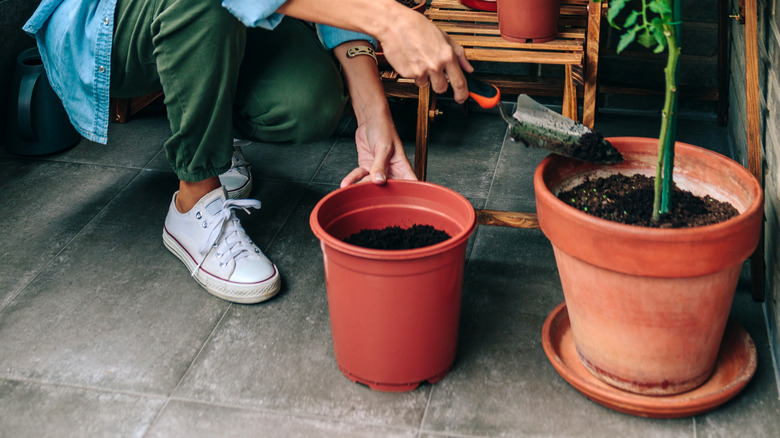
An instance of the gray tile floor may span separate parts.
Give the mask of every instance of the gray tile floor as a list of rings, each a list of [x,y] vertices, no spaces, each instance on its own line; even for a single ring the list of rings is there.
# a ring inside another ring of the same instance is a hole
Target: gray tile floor
[[[190,279],[187,270],[162,246],[161,233],[165,212],[177,182],[160,149],[169,132],[164,117],[152,110],[126,125],[112,124],[107,147],[85,142],[64,153],[38,158],[20,158],[0,152],[0,373],[0,437],[524,437],[776,437],[780,422],[777,379],[770,357],[762,305],[751,301],[747,273],[740,283],[732,316],[750,332],[759,349],[758,373],[742,393],[713,412],[688,419],[652,420],[620,414],[591,402],[565,382],[550,365],[541,347],[541,328],[547,314],[563,300],[550,246],[540,231],[480,226],[470,240],[458,354],[454,370],[440,382],[408,393],[378,393],[352,383],[338,372],[332,351],[320,251],[307,219],[316,201],[333,189],[354,164],[354,122],[347,119],[329,140],[295,147],[257,144],[245,149],[258,181],[254,195],[263,201],[263,209],[244,219],[244,226],[277,264],[285,278],[281,294],[263,305],[232,305],[207,294]],[[505,127],[496,113],[472,111],[466,116],[452,102],[441,101],[445,113],[431,126],[429,180],[457,190],[479,207],[512,210],[533,210],[531,172],[545,153],[503,142]],[[728,150],[727,133],[709,118],[681,119],[679,140]],[[656,135],[656,119],[613,114],[600,114],[596,128],[607,135]],[[414,102],[394,105],[401,136],[413,153]]]

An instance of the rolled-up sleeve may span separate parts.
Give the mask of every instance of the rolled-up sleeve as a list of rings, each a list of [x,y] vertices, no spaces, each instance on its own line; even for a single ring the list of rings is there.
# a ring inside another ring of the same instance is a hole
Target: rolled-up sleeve
[[[273,29],[282,20],[283,16],[275,11],[287,0],[223,0],[222,5],[224,7],[247,27],[258,27],[268,29]]]
[[[354,40],[368,40],[376,49],[376,40],[372,37],[368,35],[352,31],[345,30],[325,25],[321,25],[317,24],[317,33],[324,46],[328,49],[332,49],[342,43]]]

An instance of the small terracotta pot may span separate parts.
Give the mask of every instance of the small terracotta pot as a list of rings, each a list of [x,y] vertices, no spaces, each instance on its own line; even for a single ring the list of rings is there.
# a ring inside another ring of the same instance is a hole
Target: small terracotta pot
[[[553,245],[577,351],[585,367],[599,379],[620,389],[647,395],[669,395],[695,388],[708,379],[714,367],[742,265],[757,246],[763,217],[763,198],[761,186],[747,169],[722,155],[692,145],[677,143],[675,150],[675,184],[697,196],[710,195],[718,200],[730,202],[741,214],[720,224],[684,229],[656,229],[619,224],[588,215],[557,199],[555,194],[573,187],[587,176],[596,177],[616,173],[654,175],[658,140],[641,138],[611,138],[610,142],[627,158],[622,164],[605,167],[552,155],[543,160],[535,172],[534,181],[539,225]]]
[[[560,0],[497,0],[497,11],[500,35],[505,39],[514,42],[527,42],[540,43],[550,41],[556,38],[558,30],[558,21],[560,9]]]
[[[366,182],[331,192],[317,204],[310,216],[310,226],[321,242],[334,351],[339,368],[350,380],[368,385],[372,389],[384,391],[406,391],[414,389],[423,381],[436,382],[449,373],[455,359],[465,256],[467,241],[475,228],[475,212],[469,201],[454,191],[431,183],[392,180],[381,186]],[[451,238],[435,245],[407,250],[375,250],[345,243],[343,239],[363,229],[380,229],[391,226],[410,227],[415,224],[432,226],[449,234]]]

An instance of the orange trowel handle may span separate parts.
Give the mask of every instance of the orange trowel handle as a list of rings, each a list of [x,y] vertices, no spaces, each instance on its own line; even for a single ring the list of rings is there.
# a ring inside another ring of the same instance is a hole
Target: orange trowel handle
[[[469,95],[481,108],[488,109],[496,107],[500,101],[501,97],[500,90],[495,86],[477,79],[472,75],[464,71]]]

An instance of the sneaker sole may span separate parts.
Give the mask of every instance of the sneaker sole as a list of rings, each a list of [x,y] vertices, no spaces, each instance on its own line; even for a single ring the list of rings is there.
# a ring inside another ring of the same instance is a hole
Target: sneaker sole
[[[199,284],[211,294],[227,301],[243,304],[253,304],[265,301],[273,297],[280,291],[281,279],[277,268],[274,264],[274,275],[264,281],[255,283],[237,283],[220,279],[210,274],[202,269],[198,269],[193,278]],[[198,265],[187,251],[179,244],[177,240],[164,229],[162,237],[165,247],[179,259],[187,268],[188,272],[192,272]]]

